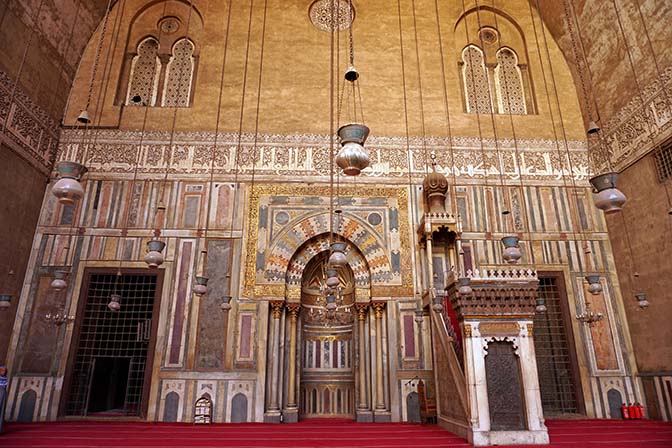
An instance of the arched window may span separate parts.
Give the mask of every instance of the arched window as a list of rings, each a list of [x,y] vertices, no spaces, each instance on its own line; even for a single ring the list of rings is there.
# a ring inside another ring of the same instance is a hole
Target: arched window
[[[149,37],[140,42],[137,48],[137,55],[133,57],[132,61],[127,93],[126,104],[139,106],[144,103],[149,106],[154,106],[156,102],[158,82],[161,69],[161,65],[158,55],[158,42],[154,37]],[[133,101],[133,97],[139,97],[142,101]]]
[[[491,113],[492,109],[489,77],[485,65],[483,52],[480,48],[474,45],[469,45],[462,51],[463,66],[462,70],[466,108],[467,112],[474,113]]]
[[[173,48],[172,55],[167,67],[166,79],[163,94],[162,106],[171,107],[189,107],[190,103],[190,96],[193,77],[194,65],[194,44],[188,39],[184,38],[176,42]]]
[[[527,114],[527,109],[521,71],[518,65],[518,58],[515,52],[507,47],[499,49],[496,55],[497,63],[495,70],[496,87],[498,102],[498,109],[499,113],[523,114]]]

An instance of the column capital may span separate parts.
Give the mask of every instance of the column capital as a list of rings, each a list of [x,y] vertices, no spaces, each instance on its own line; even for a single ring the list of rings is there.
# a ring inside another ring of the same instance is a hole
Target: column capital
[[[280,319],[283,309],[285,302],[284,300],[273,300],[269,302],[272,310],[272,315],[274,319]]]
[[[295,320],[297,318],[301,308],[301,304],[299,303],[291,303],[287,302],[285,305],[289,314],[290,314],[291,318]]]
[[[369,303],[356,303],[355,306],[356,309],[358,314],[358,320],[362,321],[366,319],[365,318],[369,305]]]
[[[373,308],[376,318],[377,319],[381,319],[383,314],[384,309],[386,305],[386,301],[372,301],[371,303],[371,307]]]

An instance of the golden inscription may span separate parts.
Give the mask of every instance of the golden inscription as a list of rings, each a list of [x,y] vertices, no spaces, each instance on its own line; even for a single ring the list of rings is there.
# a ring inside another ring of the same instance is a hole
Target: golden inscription
[[[481,336],[488,336],[511,335],[518,335],[520,330],[520,325],[516,322],[481,322],[479,325],[479,329]]]

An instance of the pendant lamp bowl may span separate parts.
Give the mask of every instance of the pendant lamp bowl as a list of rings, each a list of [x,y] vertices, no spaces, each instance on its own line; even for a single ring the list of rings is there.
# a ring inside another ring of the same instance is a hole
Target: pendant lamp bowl
[[[638,293],[634,295],[637,300],[637,305],[642,309],[647,309],[650,305],[649,301],[648,301],[646,293]]]
[[[193,291],[196,295],[201,296],[202,296],[207,293],[207,290],[208,278],[203,276],[196,276],[196,283],[194,286]]]
[[[0,310],[8,309],[11,305],[11,301],[12,295],[10,294],[0,294]]]
[[[120,303],[121,301],[121,295],[117,294],[111,294],[110,298],[110,302],[107,305],[108,309],[112,311],[119,311],[121,307]]]
[[[67,282],[66,280],[68,272],[60,270],[54,272],[54,278],[50,284],[51,288],[55,291],[63,291],[67,286]]]
[[[345,266],[347,263],[347,259],[343,253],[343,252],[334,251],[330,256],[329,259],[329,263],[334,266]]]
[[[618,177],[618,173],[614,172],[608,172],[593,177],[589,179],[590,184],[592,185],[595,191],[599,193],[601,191],[609,189],[616,188],[617,184]]]
[[[232,306],[230,302],[231,302],[232,297],[230,296],[223,296],[222,299],[222,301],[220,305],[220,309],[223,311],[228,311],[230,310]]]
[[[358,143],[359,145],[363,145],[368,137],[370,130],[366,125],[354,123],[350,123],[342,126],[337,131],[339,138],[341,144],[343,145],[350,142],[354,143]]]
[[[585,276],[586,281],[589,283],[588,290],[592,295],[597,295],[602,292],[603,289],[599,279],[599,274],[590,274]]]
[[[471,295],[473,292],[470,279],[467,277],[462,277],[458,279],[458,286],[459,284],[458,292],[462,297],[466,297]]]
[[[339,267],[347,265],[347,259],[344,253],[346,246],[346,244],[342,242],[335,242],[337,243],[332,243],[331,248],[332,252],[329,258],[328,262],[331,266],[335,267]]]
[[[600,131],[600,127],[598,126],[596,122],[591,120],[588,124],[588,126],[586,132],[588,135],[592,135],[596,134]]]
[[[432,300],[432,310],[438,313],[443,311],[443,305],[441,297],[434,297]]]
[[[343,146],[337,155],[335,160],[337,165],[342,169],[343,174],[350,176],[357,176],[366,168],[370,165],[370,158],[368,154],[361,145],[357,143],[349,142]]]
[[[77,122],[81,124],[90,124],[91,120],[87,109],[81,111],[77,118]]]
[[[71,161],[61,161],[56,165],[56,170],[60,178],[65,177],[75,179],[79,179],[88,171],[86,167],[79,163]]]
[[[163,263],[164,259],[162,252],[165,247],[165,242],[158,240],[150,240],[147,244],[147,253],[144,258],[145,263],[147,264],[150,269],[155,269]]]
[[[359,74],[357,70],[354,66],[349,66],[345,73],[345,79],[350,82],[354,82],[355,81],[359,78]]]
[[[594,190],[594,201],[597,208],[602,210],[606,213],[612,213],[620,211],[627,200],[626,196],[617,188],[618,173],[614,172],[609,172],[594,177],[589,180]]]
[[[545,299],[540,297],[539,296],[536,300],[536,304],[535,311],[539,313],[544,313],[548,310],[545,304]]]
[[[84,194],[84,190],[79,180],[86,172],[87,168],[77,162],[67,161],[62,161],[57,164],[56,170],[58,174],[58,179],[52,187],[51,191],[54,196],[58,198],[59,202],[64,205],[74,205],[76,201],[82,198]]]
[[[330,288],[335,288],[339,286],[340,282],[339,278],[336,275],[334,276],[327,277],[325,284]]]
[[[504,249],[502,257],[508,263],[513,264],[519,261],[522,256],[522,253],[519,246],[519,238],[516,236],[506,236],[501,239]]]
[[[594,195],[594,199],[595,205],[598,209],[602,210],[607,214],[621,211],[623,206],[627,200],[626,196],[619,190],[615,188],[612,188],[603,190]]]

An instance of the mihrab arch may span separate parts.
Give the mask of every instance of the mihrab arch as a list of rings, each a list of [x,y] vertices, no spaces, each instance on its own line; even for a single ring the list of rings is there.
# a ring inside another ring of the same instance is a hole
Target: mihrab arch
[[[323,235],[329,236],[329,213],[318,213],[299,220],[290,225],[271,242],[264,268],[264,279],[277,282],[286,279],[287,284],[299,284],[303,269],[312,256],[322,250],[329,241],[323,238],[313,238]],[[356,247],[358,256],[348,260],[355,274],[357,286],[394,283],[401,280],[400,275],[393,272],[391,260],[382,237],[374,230],[355,215],[344,212],[338,220],[333,230],[337,237],[348,243],[346,256],[355,256],[351,249]],[[305,245],[302,252],[298,250]]]

